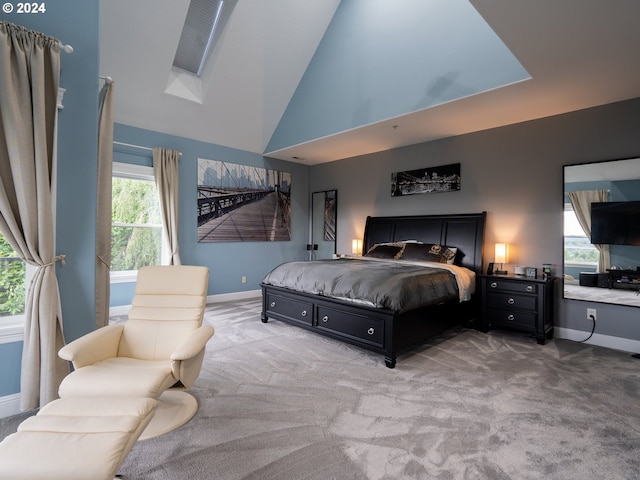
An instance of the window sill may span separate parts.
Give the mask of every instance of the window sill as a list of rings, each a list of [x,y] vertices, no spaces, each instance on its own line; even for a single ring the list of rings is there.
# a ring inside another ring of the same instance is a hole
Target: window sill
[[[122,271],[120,272],[110,272],[110,284],[127,283],[137,283],[137,271]]]
[[[586,268],[590,268],[597,269],[599,263],[595,262],[567,262],[565,261],[564,265],[565,267]]]
[[[24,322],[22,318],[10,318],[0,321],[0,344],[19,342],[24,341]]]

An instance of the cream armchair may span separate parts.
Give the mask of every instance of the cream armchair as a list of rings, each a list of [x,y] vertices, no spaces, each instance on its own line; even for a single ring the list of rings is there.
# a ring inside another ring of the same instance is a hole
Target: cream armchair
[[[197,401],[184,391],[190,389],[199,374],[204,357],[206,343],[214,333],[214,328],[202,324],[206,301],[209,272],[206,267],[192,266],[150,266],[139,269],[135,293],[127,321],[119,325],[109,325],[92,332],[68,344],[59,351],[59,356],[73,363],[74,371],[63,380],[59,389],[60,397],[81,396],[115,396],[150,397],[160,400],[155,417],[141,438],[148,438],[174,429],[188,421],[197,410]]]

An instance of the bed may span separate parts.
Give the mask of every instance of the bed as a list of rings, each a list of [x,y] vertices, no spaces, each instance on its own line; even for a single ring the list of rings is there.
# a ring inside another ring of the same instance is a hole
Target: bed
[[[482,253],[486,212],[471,214],[367,217],[363,242],[363,252],[373,251],[371,257],[287,263],[277,267],[261,281],[262,303],[261,321],[265,323],[270,319],[278,320],[382,354],[387,367],[394,368],[399,355],[425,343],[429,339],[455,326],[475,319],[478,311],[475,292],[475,275],[482,270]],[[418,251],[425,245],[441,245],[447,249],[447,260],[438,255],[438,261],[434,264],[403,260],[402,254]],[[372,297],[359,297],[358,291],[363,291],[365,286],[383,284],[382,292],[374,292]],[[371,271],[398,270],[388,280]],[[419,284],[416,294],[408,294],[410,284]],[[464,280],[457,274],[458,270],[468,276],[466,289]],[[293,279],[291,283],[283,282],[285,278]],[[389,257],[394,251],[398,252],[394,258]],[[425,290],[435,290],[427,296]],[[418,282],[413,275],[424,279]],[[442,280],[434,281],[435,276],[439,276]],[[359,278],[355,271],[362,271]]]

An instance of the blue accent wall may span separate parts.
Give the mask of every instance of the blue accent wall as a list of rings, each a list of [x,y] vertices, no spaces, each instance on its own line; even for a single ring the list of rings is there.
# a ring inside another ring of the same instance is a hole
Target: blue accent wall
[[[162,147],[177,150],[182,153],[179,170],[180,179],[179,192],[180,197],[179,230],[180,252],[182,263],[208,266],[210,270],[209,295],[257,290],[261,281],[271,268],[286,261],[305,260],[307,255],[306,249],[308,226],[308,166],[274,159],[267,159],[258,154],[120,124],[115,124],[113,141],[143,147]],[[291,241],[279,242],[231,242],[197,243],[197,158],[203,158],[290,172],[292,176],[292,224]],[[114,148],[114,161],[152,166],[152,153],[144,148],[133,148],[115,143]],[[134,287],[133,283],[112,284],[110,306],[130,305]],[[242,276],[247,276],[247,283],[241,283]]]
[[[10,343],[0,344],[0,363],[2,366],[2,381],[0,381],[0,397],[16,394],[20,391],[20,381],[21,361],[23,342],[14,342]]]
[[[25,15],[3,14],[1,19],[57,38],[65,44],[73,45],[74,51],[71,55],[61,51],[61,87],[66,89],[63,110],[59,111],[58,138],[57,203],[57,253],[66,255],[66,266],[57,266],[57,273],[60,287],[65,335],[67,339],[73,339],[93,329],[95,321],[95,225],[97,158],[97,122],[99,39],[99,0],[54,0],[46,3],[46,13]],[[0,382],[0,394],[19,393],[19,386],[22,342],[0,344],[0,360],[3,366],[3,373]]]
[[[269,152],[423,109],[530,78],[525,70],[469,2],[465,0],[404,0],[401,7],[387,0],[342,0],[329,26],[266,149]]]

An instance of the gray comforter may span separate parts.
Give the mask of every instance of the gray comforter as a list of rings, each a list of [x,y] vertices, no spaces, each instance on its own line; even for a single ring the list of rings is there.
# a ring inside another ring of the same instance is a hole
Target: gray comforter
[[[285,263],[275,268],[264,278],[263,283],[309,293],[337,298],[395,311],[402,312],[447,301],[457,301],[459,297],[457,282],[454,274],[447,270],[420,265],[414,265],[392,261],[375,261],[351,259],[304,261]]]

